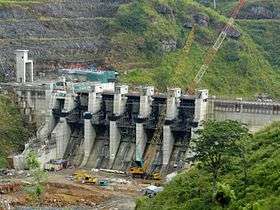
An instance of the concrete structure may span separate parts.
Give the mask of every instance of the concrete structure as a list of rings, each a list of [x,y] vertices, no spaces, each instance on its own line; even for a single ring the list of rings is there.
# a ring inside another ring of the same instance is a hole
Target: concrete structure
[[[92,87],[92,92],[89,92],[88,99],[88,111],[92,113],[94,113],[98,112],[101,108],[102,95],[103,89],[101,85],[97,84]]]
[[[92,150],[92,148],[95,142],[96,136],[96,132],[91,123],[91,114],[87,114],[85,115],[84,124],[84,155],[83,160],[81,164],[82,167],[86,166],[87,163],[90,156],[90,154]]]
[[[65,112],[69,112],[75,108],[75,95],[71,93],[67,93],[65,96],[64,100],[64,104],[63,111]]]
[[[177,117],[178,113],[178,107],[180,103],[181,91],[181,90],[182,89],[178,88],[167,89],[167,99],[166,116],[166,120],[173,120]]]
[[[128,92],[128,86],[124,85],[120,86],[116,86],[115,88],[113,104],[113,117],[111,121],[110,119],[110,127],[109,132],[110,130],[110,142],[109,146],[110,154],[110,168],[111,168],[115,159],[120,143],[121,139],[121,135],[117,125],[117,121],[116,120],[124,113],[126,105],[127,99],[126,95]]]
[[[128,92],[128,87],[127,85],[123,85],[121,86],[117,86],[115,87],[114,98],[113,113],[115,116],[119,116],[124,112],[127,98],[126,95]]]
[[[34,82],[33,81],[33,61],[28,59],[28,50],[17,50],[15,51],[16,57],[16,79],[18,83]]]
[[[140,106],[139,115],[138,117],[143,119],[148,117],[150,115],[152,102],[152,97],[154,94],[154,87],[150,86],[146,87],[142,87],[141,91],[140,102]]]
[[[211,98],[209,101],[208,106],[207,119],[214,119],[220,121],[229,119],[238,121],[244,124],[246,124],[251,132],[255,132],[267,126],[276,121],[280,121],[280,103],[274,102],[255,102],[251,101],[231,100],[225,100],[221,99]]]
[[[159,146],[155,162],[155,168],[163,168],[168,172],[180,168],[187,153],[189,142],[194,130],[201,126],[202,121],[206,119],[214,119],[218,120],[233,119],[248,124],[249,128],[254,131],[274,121],[280,121],[280,103],[266,102],[252,102],[236,100],[230,100],[208,99],[208,90],[200,90],[196,96],[180,95],[180,89],[169,89],[165,95],[155,95],[152,87],[143,87],[139,93],[128,93],[127,86],[119,86],[109,92],[104,90],[101,85],[94,83],[84,83],[89,87],[78,90],[74,93],[70,88],[71,84],[67,84],[68,90],[64,90],[62,86],[47,84],[41,85],[37,83],[18,85],[13,83],[9,84],[1,84],[2,91],[12,91],[16,92],[23,113],[30,120],[38,120],[42,122],[37,133],[42,145],[37,148],[42,162],[46,162],[52,159],[68,157],[66,154],[81,155],[82,159],[78,163],[83,167],[112,168],[122,170],[126,170],[133,160],[141,161],[156,129],[157,121],[162,110],[166,106],[165,122],[162,128],[162,142]],[[22,156],[16,156],[17,168],[22,164]],[[80,158],[69,157],[70,160]],[[74,135],[75,132],[83,136]]]
[[[179,110],[178,109],[180,106],[181,89],[180,88],[176,88],[174,89],[168,89],[167,94],[167,101],[166,116],[165,120],[171,122],[178,117]],[[175,140],[172,131],[171,127],[171,123],[168,123],[168,125],[164,125],[163,128],[163,165],[164,167],[168,165],[169,163]]]
[[[152,106],[154,91],[154,87],[148,86],[150,87],[142,87],[141,92],[140,98],[140,102],[139,115],[138,114],[139,121],[136,125],[136,143],[135,160],[138,161],[142,161],[147,141],[147,135],[145,131],[144,125],[144,121],[150,116],[152,110]]]
[[[51,137],[54,142],[56,142],[56,159],[63,159],[66,151],[67,146],[69,142],[71,134],[71,130],[69,125],[67,123],[66,118],[60,118],[59,122],[51,134]]]
[[[42,83],[33,81],[33,63],[28,58],[27,51],[16,51],[17,59],[17,83],[1,83],[1,91],[15,93],[23,115],[27,117],[25,121],[36,122],[38,129],[36,138],[31,139],[31,143],[26,145],[26,149],[21,155],[15,156],[15,166],[19,169],[24,168],[24,158],[31,149],[37,151],[40,160],[43,164],[51,159],[65,158],[74,164],[85,167],[110,168],[126,171],[133,161],[142,161],[146,151],[154,135],[159,131],[160,140],[157,146],[157,153],[152,168],[157,170],[164,169],[167,173],[182,167],[188,151],[190,139],[193,137],[194,131],[202,126],[202,122],[207,119],[223,120],[228,119],[237,120],[248,125],[251,131],[257,130],[270,123],[280,120],[280,103],[266,102],[252,102],[236,100],[227,100],[209,99],[208,90],[199,90],[195,96],[182,95],[179,88],[168,89],[166,94],[154,94],[154,88],[150,86],[141,88],[140,92],[129,93],[126,85],[117,86],[113,83],[84,82],[74,83],[63,80]],[[165,114],[163,124],[158,125],[164,110]]]
[[[92,114],[93,115],[97,113],[101,110],[102,98],[103,87],[99,84],[96,84],[92,86],[92,92],[88,92],[88,101],[87,99],[88,107],[88,112],[84,114],[84,155],[83,160],[81,164],[83,167],[87,164],[93,147],[96,139],[96,131],[91,122],[92,118]]]
[[[208,99],[209,95],[208,90],[198,90],[197,92],[197,96],[195,102],[195,121],[198,122],[203,122],[205,119],[206,121],[207,113]]]

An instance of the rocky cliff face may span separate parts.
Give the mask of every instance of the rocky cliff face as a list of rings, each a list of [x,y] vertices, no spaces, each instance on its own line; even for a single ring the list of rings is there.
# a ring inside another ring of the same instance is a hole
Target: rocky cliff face
[[[255,2],[248,2],[242,10],[239,16],[239,18],[244,19],[279,19],[280,17],[279,3],[277,3],[273,1],[257,1]]]
[[[13,50],[17,49],[30,49],[30,55],[35,62],[35,68],[37,71],[45,71],[67,63],[86,62],[92,63],[94,62],[101,63],[110,49],[110,40],[107,38],[110,33],[110,21],[115,15],[120,5],[129,2],[128,0],[69,0],[59,1],[54,0],[47,3],[42,3],[18,5],[8,5],[0,8],[0,39],[2,67],[1,71],[8,80],[13,76],[14,60]]]

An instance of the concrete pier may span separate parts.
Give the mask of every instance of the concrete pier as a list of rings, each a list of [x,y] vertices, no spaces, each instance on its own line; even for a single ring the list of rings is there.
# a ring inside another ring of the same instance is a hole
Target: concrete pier
[[[89,113],[85,115],[84,126],[84,155],[83,160],[81,164],[82,167],[84,167],[87,163],[91,153],[93,145],[94,145],[96,137],[96,132],[91,123],[91,116]]]
[[[151,107],[152,105],[153,100],[152,96],[154,95],[154,87],[150,86],[146,87],[143,87],[141,91],[140,100],[140,106],[139,113],[138,117],[140,121],[144,121],[142,122],[136,123],[136,149],[135,153],[136,157],[135,156],[136,161],[142,161],[147,141],[147,135],[145,131],[144,124],[143,122],[148,118],[151,113],[152,109]]]
[[[150,86],[146,87],[143,87],[141,91],[140,100],[140,104],[139,115],[138,117],[142,119],[146,118],[150,115],[151,111],[151,107],[153,99],[152,97],[154,94],[154,87]]]
[[[144,124],[142,123],[136,123],[136,149],[135,153],[136,157],[135,156],[136,161],[142,161],[147,141],[147,136],[144,128]]]
[[[67,93],[65,97],[64,105],[63,110],[63,111],[68,112],[69,112],[75,108],[75,96],[71,93]]]
[[[92,87],[92,92],[89,92],[88,97],[88,112],[84,114],[84,157],[82,162],[81,165],[83,167],[87,165],[94,144],[96,139],[96,132],[91,122],[92,115],[97,113],[101,108],[102,96],[103,88],[99,85],[97,84]]]
[[[33,61],[28,59],[28,50],[17,50],[15,51],[16,57],[16,78],[18,83],[34,82],[33,81]]]
[[[114,97],[113,108],[113,113],[115,116],[119,116],[125,111],[125,107],[127,99],[126,95],[128,92],[128,87],[127,85],[123,85],[121,86],[116,86],[115,89]]]
[[[162,163],[164,167],[168,165],[172,152],[175,140],[173,135],[171,129],[170,125],[164,125],[163,128],[163,143],[162,147],[163,155],[163,163]]]
[[[88,112],[92,112],[90,113],[94,114],[100,110],[101,109],[102,95],[103,90],[102,86],[97,84],[93,86],[93,91],[88,93]]]
[[[115,121],[110,121],[110,143],[109,147],[110,155],[110,167],[111,167],[114,161],[120,144],[121,136],[119,130],[117,126],[117,122]]]
[[[172,120],[176,118],[178,114],[178,109],[177,109],[180,104],[181,90],[180,88],[172,88],[167,90],[167,98],[166,115],[166,120]]]
[[[171,88],[173,89],[168,89],[167,95],[167,99],[166,116],[165,120],[170,121],[170,122],[176,119],[178,115],[178,108],[180,105],[181,89],[179,88]],[[169,163],[169,162],[172,152],[175,140],[171,129],[171,124],[169,123],[168,125],[164,125],[163,128],[163,143],[162,147],[163,155],[163,167],[166,167]]]
[[[113,120],[110,120],[110,135],[109,133],[110,138],[110,142],[109,146],[110,156],[109,167],[110,169],[113,165],[121,140],[121,135],[117,125],[117,118],[119,117],[124,113],[126,105],[127,100],[128,86],[124,85],[120,86],[116,86],[115,89],[113,105]]]
[[[209,90],[198,90],[196,99],[195,100],[195,115],[194,117],[196,122],[204,122],[202,121],[206,120],[207,114],[208,96],[209,98],[208,91]]]
[[[51,134],[51,138],[55,140],[56,144],[56,157],[57,159],[61,159],[63,158],[68,144],[70,139],[71,134],[71,130],[69,125],[67,123],[66,118],[61,117],[59,122]]]

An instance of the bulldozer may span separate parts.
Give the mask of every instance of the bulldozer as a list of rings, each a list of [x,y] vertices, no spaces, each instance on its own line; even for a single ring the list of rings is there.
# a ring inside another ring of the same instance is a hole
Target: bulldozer
[[[94,177],[86,171],[80,170],[81,171],[77,171],[73,174],[75,181],[80,182],[84,184],[95,184],[97,183],[97,179],[98,178]]]

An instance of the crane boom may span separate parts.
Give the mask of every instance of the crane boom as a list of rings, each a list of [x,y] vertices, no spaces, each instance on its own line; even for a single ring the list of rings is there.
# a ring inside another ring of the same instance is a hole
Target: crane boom
[[[174,87],[177,83],[177,78],[184,78],[184,58],[187,57],[190,51],[195,38],[195,34],[196,26],[194,23],[192,29],[190,32],[187,37],[186,41],[182,50],[182,52],[177,59],[178,61],[175,67],[174,71],[174,75],[172,81],[172,85],[174,85]]]
[[[155,130],[152,138],[148,149],[145,158],[143,169],[148,172],[151,169],[152,163],[154,160],[157,150],[157,145],[161,143],[161,136],[165,120],[166,106],[164,105],[162,109],[159,113],[158,121],[155,127]]]
[[[235,7],[231,14],[231,16],[227,23],[219,35],[216,41],[213,46],[209,49],[204,58],[204,60],[203,64],[200,68],[194,79],[188,89],[188,93],[193,94],[194,94],[195,90],[195,89],[198,84],[202,79],[204,75],[209,67],[209,66],[213,61],[218,51],[223,43],[223,42],[227,36],[227,34],[228,30],[232,27],[235,21],[235,20],[241,9],[244,5],[245,4],[245,0],[239,0],[239,4]]]

